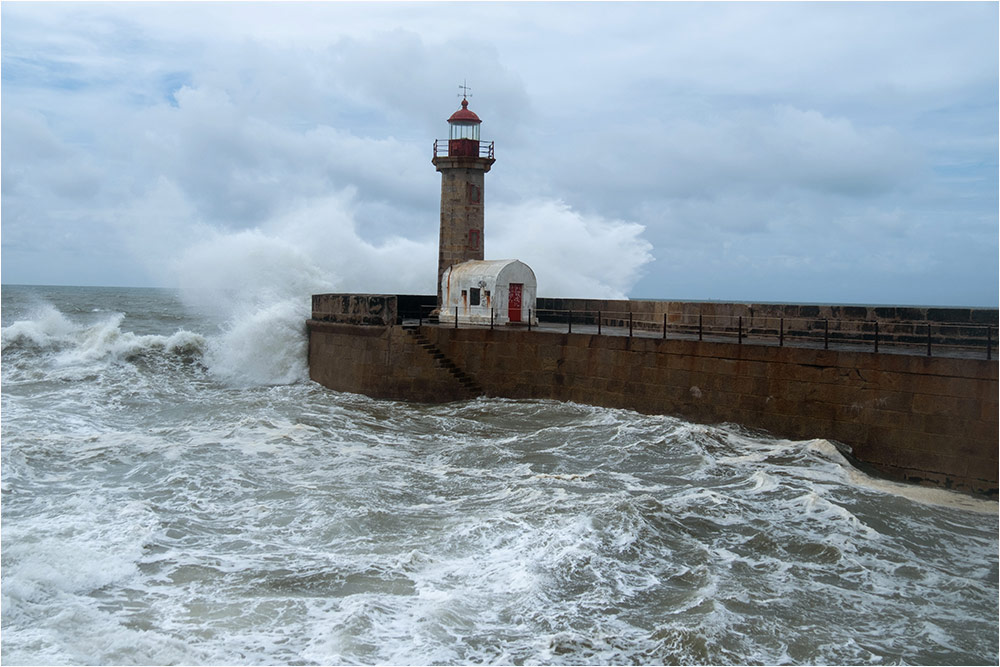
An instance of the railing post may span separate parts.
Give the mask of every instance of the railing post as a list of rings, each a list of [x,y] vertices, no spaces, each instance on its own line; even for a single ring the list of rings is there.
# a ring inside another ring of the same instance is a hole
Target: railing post
[[[530,307],[528,310],[528,331],[530,332],[531,331],[532,311]]]
[[[631,338],[633,334],[633,314],[630,310],[629,313],[629,337]]]
[[[663,315],[663,339],[666,339],[667,335],[667,315],[665,312]]]
[[[698,328],[698,340],[702,342],[703,328],[702,315],[703,314],[699,313]]]
[[[739,316],[738,323],[738,344],[742,344],[743,333],[742,332],[742,320],[743,320],[742,316]]]
[[[458,327],[458,308],[456,305],[455,310],[455,319],[454,328],[457,329]]]
[[[568,314],[568,333],[572,333],[572,321],[573,311],[569,309]]]
[[[829,349],[829,338],[828,323],[828,319],[824,319],[824,349]]]
[[[490,329],[493,330],[494,326],[494,309],[491,307]]]
[[[878,334],[879,334],[878,322],[877,319],[874,323],[874,352],[878,354],[878,346],[879,338]]]
[[[783,345],[784,336],[783,317],[780,318],[779,339],[779,347],[782,347]]]
[[[931,325],[928,321],[927,328],[927,355],[928,357],[932,356],[931,345],[932,345],[931,334]]]
[[[602,314],[600,310],[598,312],[598,335],[601,335],[602,327]]]

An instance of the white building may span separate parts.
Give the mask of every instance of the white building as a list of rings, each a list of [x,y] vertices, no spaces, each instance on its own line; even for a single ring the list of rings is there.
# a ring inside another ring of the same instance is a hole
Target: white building
[[[443,272],[441,285],[442,305],[438,320],[443,323],[455,323],[456,315],[460,324],[525,324],[531,319],[531,324],[537,324],[536,306],[537,286],[535,275],[529,266],[518,260],[471,260],[450,267]]]

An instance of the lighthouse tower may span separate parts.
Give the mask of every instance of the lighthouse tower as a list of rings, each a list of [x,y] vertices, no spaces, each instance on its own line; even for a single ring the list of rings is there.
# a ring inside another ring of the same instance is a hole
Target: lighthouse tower
[[[461,106],[448,120],[450,131],[448,141],[435,140],[432,162],[442,176],[440,216],[439,258],[437,278],[437,309],[442,307],[442,276],[448,268],[466,261],[484,259],[484,177],[495,161],[493,142],[480,142],[481,119],[468,108],[467,95],[463,95]]]

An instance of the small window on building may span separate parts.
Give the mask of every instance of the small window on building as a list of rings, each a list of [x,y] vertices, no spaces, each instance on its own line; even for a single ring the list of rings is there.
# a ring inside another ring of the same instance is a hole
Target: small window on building
[[[480,241],[480,230],[476,229],[470,229],[469,232],[469,248],[475,250],[479,249]]]
[[[469,306],[480,306],[480,288],[470,288],[469,293]]]
[[[467,203],[480,203],[481,199],[480,190],[477,186],[471,183],[467,183]]]

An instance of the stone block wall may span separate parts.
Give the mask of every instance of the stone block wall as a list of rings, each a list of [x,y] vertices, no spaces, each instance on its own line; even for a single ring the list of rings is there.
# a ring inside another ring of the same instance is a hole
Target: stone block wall
[[[678,416],[702,423],[732,422],[795,439],[824,438],[850,445],[855,457],[894,477],[995,495],[997,491],[998,396],[997,363],[988,361],[690,341],[518,331],[424,327],[423,333],[491,395],[514,398],[544,398]]]
[[[414,337],[399,326],[385,325],[361,325],[319,321],[314,319],[308,321],[309,341],[308,347],[310,378],[328,388],[339,391],[364,394],[374,398],[435,403],[469,398],[469,392],[424,349],[416,341]]]
[[[364,325],[388,325],[395,324],[397,319],[397,297],[393,295],[349,294],[320,294],[312,296],[312,320]]]
[[[484,259],[484,201],[485,175],[490,169],[495,160],[491,157],[465,156],[435,156],[432,161],[437,171],[442,173],[439,242],[439,257],[437,279],[437,303],[439,307],[444,301],[441,283],[444,272],[451,266],[467,261]]]
[[[418,332],[397,326],[393,297],[370,295],[319,295],[314,298],[314,318],[308,322],[310,378],[332,389],[387,399],[440,402],[469,398],[470,390],[455,379],[458,368],[489,396],[551,399],[677,416],[701,423],[732,422],[792,439],[825,438],[851,446],[856,458],[891,476],[996,496],[998,484],[998,363],[984,359],[937,357],[711,341],[557,333],[551,331],[421,326]],[[454,367],[451,372],[442,367],[438,352]],[[981,316],[966,308],[969,319]],[[621,302],[628,305],[662,302]]]

